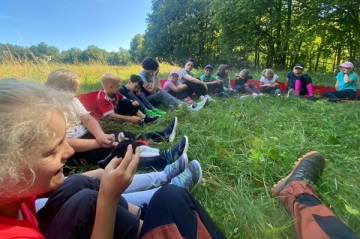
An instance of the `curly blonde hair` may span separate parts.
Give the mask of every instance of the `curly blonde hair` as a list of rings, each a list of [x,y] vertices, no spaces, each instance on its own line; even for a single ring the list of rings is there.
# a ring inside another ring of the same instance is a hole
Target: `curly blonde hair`
[[[50,89],[41,84],[28,81],[22,81],[14,79],[2,79],[0,82],[0,136],[0,198],[5,198],[10,193],[19,193],[19,190],[25,190],[24,185],[20,189],[19,182],[26,182],[25,187],[31,185],[34,181],[35,177],[33,169],[38,162],[34,155],[40,151],[44,145],[48,144],[49,137],[53,136],[54,132],[49,132],[49,122],[54,111],[63,112],[69,112],[68,106],[73,98],[68,93],[60,92]],[[31,179],[27,178],[25,179],[23,174],[25,170],[30,170],[33,175]]]
[[[76,74],[73,71],[65,69],[59,69],[52,71],[49,75],[46,82],[45,83],[46,86],[59,90],[64,91],[75,93],[77,91],[77,87],[80,83],[78,78]]]

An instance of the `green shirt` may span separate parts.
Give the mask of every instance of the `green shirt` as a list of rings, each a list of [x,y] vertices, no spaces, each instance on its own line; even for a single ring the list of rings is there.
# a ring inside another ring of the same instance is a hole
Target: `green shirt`
[[[208,77],[204,74],[200,76],[200,79],[204,82],[211,82],[217,79],[214,75],[210,75],[210,77]]]

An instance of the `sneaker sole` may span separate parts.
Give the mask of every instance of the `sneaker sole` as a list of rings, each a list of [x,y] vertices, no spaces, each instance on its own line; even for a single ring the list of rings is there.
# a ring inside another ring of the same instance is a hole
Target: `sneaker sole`
[[[199,178],[197,182],[190,191],[191,192],[192,192],[201,184],[202,180],[202,169],[200,163],[196,160],[192,160],[192,162],[196,162],[199,168],[200,173]]]
[[[293,164],[292,168],[293,168],[291,172],[285,177],[280,180],[275,184],[274,185],[271,189],[271,193],[272,197],[277,197],[281,191],[285,186],[285,184],[287,180],[292,174],[302,160],[307,157],[315,153],[320,154],[318,151],[312,151],[305,154],[301,157]]]
[[[173,142],[176,136],[176,132],[178,124],[178,119],[179,118],[175,117],[175,121],[172,132],[171,133],[169,137],[169,142]]]
[[[189,147],[189,143],[188,138],[185,134],[184,138],[185,136],[186,140],[186,141],[184,149],[182,153],[182,154],[186,153],[186,155]]]

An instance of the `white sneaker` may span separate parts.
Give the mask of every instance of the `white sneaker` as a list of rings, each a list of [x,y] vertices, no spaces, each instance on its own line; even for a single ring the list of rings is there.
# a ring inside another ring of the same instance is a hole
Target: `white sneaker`
[[[280,89],[276,89],[274,93],[275,95],[280,96],[281,96],[281,90]]]
[[[198,98],[201,100],[202,100],[206,97],[202,95]]]
[[[198,111],[202,108],[203,108],[206,103],[208,99],[207,97],[204,97],[203,100],[199,101],[201,102],[196,103],[196,107],[194,108],[190,106],[187,108],[193,111]]]
[[[214,100],[211,96],[207,95],[204,96],[208,99],[209,102],[214,102],[217,100]]]
[[[242,100],[244,100],[249,99],[254,97],[251,95],[243,95],[245,96],[240,96],[241,101]]]
[[[252,96],[253,98],[257,98],[259,95],[257,93],[253,93]]]
[[[295,92],[294,89],[291,88],[288,92],[287,95],[286,99],[287,98],[288,98],[292,96],[295,96]]]

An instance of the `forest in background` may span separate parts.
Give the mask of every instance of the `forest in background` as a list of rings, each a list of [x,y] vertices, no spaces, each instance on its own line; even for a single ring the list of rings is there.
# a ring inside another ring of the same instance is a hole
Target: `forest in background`
[[[80,63],[102,62],[111,65],[124,65],[140,62],[146,56],[156,57],[159,61],[182,65],[187,58],[194,57],[199,68],[208,63],[216,65],[222,63],[228,64],[232,67],[259,69],[270,67],[277,69],[288,69],[296,62],[301,62],[306,65],[308,71],[319,72],[327,72],[334,71],[337,65],[346,60],[351,60],[359,67],[360,43],[360,1],[354,0],[232,0],[152,0],[152,11],[147,17],[147,28],[144,34],[136,34],[130,42],[130,49],[119,48],[119,51],[110,52],[93,45],[83,50],[75,47],[61,52],[56,46],[49,46],[44,42],[28,47],[0,43],[1,61],[25,57],[35,62],[46,61],[75,64]]]

